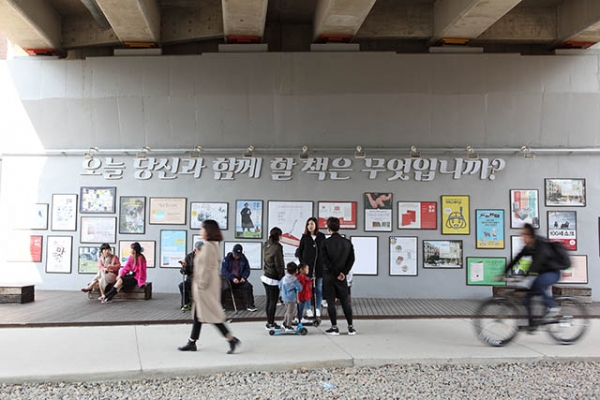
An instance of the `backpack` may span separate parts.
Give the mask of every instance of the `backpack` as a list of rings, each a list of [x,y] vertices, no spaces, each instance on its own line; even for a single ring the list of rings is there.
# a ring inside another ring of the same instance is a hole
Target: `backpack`
[[[571,260],[564,246],[560,242],[556,241],[550,241],[549,243],[552,250],[554,254],[553,259],[555,266],[557,270],[563,270],[567,269],[571,267]]]

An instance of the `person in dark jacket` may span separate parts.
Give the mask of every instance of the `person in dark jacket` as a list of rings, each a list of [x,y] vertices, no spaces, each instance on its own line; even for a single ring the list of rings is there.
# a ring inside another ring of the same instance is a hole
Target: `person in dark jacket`
[[[231,253],[230,251],[223,260],[221,268],[221,275],[229,280],[233,288],[240,288],[246,293],[247,303],[247,310],[251,312],[257,311],[254,300],[253,287],[251,283],[247,281],[250,274],[250,265],[248,260],[243,253],[243,248],[241,244],[235,244]]]
[[[184,260],[178,261],[181,265],[180,272],[184,276],[184,280],[178,285],[181,296],[181,311],[191,311],[191,284],[193,277],[193,270],[194,258],[202,246],[204,242],[199,241],[195,243],[193,251],[187,254]]]
[[[325,235],[318,230],[318,220],[314,216],[307,219],[305,230],[300,241],[300,244],[295,253],[301,264],[307,264],[309,268],[308,278],[314,278],[315,286],[315,308],[317,317],[321,317],[321,305],[323,297],[323,268],[321,256],[321,246],[325,239]],[[308,317],[312,317],[312,310],[309,308],[306,312]]]
[[[282,329],[279,325],[275,323],[275,317],[276,307],[280,292],[279,287],[279,280],[283,278],[285,265],[282,246],[279,242],[282,232],[280,228],[276,227],[271,229],[269,237],[263,248],[264,275],[261,278],[265,289],[266,297],[266,308],[267,321],[266,330],[277,329]]]
[[[327,221],[327,227],[331,236],[324,241],[322,248],[323,270],[323,293],[328,305],[328,313],[332,325],[330,329],[326,330],[326,333],[332,335],[339,335],[339,329],[337,326],[337,314],[335,302],[336,297],[340,300],[344,314],[348,324],[348,335],[355,335],[356,331],[353,324],[352,308],[348,297],[348,285],[346,277],[350,271],[354,263],[355,259],[354,249],[352,243],[338,233],[340,225],[339,219],[335,217],[330,217]]]
[[[535,230],[531,224],[525,224],[520,232],[525,245],[521,251],[509,264],[506,268],[505,274],[512,270],[513,266],[524,256],[532,256],[532,262],[527,274],[539,274],[534,280],[525,298],[525,305],[527,309],[529,321],[529,325],[532,326],[532,319],[531,300],[533,296],[542,296],[543,301],[547,309],[546,318],[551,318],[557,315],[560,310],[553,299],[549,289],[554,283],[558,282],[561,276],[560,271],[560,265],[557,264],[554,258],[555,254],[551,244],[545,238],[535,234]]]

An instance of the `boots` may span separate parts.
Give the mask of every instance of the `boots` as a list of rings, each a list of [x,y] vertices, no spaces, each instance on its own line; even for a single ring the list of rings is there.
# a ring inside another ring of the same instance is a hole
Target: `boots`
[[[227,352],[227,354],[232,354],[234,353],[237,346],[241,345],[241,341],[238,338],[234,337],[229,341],[230,348]]]
[[[112,300],[112,299],[118,292],[114,287],[111,289],[105,294],[104,298],[101,298],[101,302],[104,303],[106,303]]]
[[[178,347],[178,350],[181,351],[197,351],[197,349],[196,342],[194,341],[188,340],[188,341],[184,346]]]

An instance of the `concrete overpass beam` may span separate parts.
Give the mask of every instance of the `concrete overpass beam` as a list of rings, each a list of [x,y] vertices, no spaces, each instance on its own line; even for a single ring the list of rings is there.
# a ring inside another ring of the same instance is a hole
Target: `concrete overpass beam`
[[[516,7],[477,38],[475,42],[516,42],[546,44],[552,43],[556,39],[557,23],[557,16],[556,7]]]
[[[557,37],[554,45],[559,46],[567,41],[575,41],[600,42],[600,1],[594,0],[572,0],[563,2],[558,7],[558,28]]]
[[[521,0],[496,0],[492,1],[484,0],[437,0],[434,5],[434,34],[430,42],[433,44],[444,38],[448,38],[472,40],[479,36],[521,2]]]
[[[160,30],[161,23],[160,18],[160,10],[156,0],[96,0],[99,7],[103,12],[120,41],[125,42],[137,42],[160,43],[161,39]]]
[[[61,51],[62,49],[61,21],[59,16],[46,0],[0,0],[0,30],[16,44],[25,49],[50,49]]]
[[[399,3],[394,0],[378,0],[375,4],[356,35],[357,39],[361,38],[376,39],[398,39],[402,38],[419,39],[429,39],[433,34],[433,6],[429,4],[413,4]]]
[[[222,0],[223,27],[226,40],[230,42],[232,38],[241,38],[256,39],[255,41],[263,37],[265,28],[268,0]]]
[[[317,4],[314,21],[314,40],[319,41],[326,40],[333,37],[343,41],[352,39],[357,33],[373,7],[376,0],[319,0]]]
[[[223,38],[224,34],[223,19],[223,10],[220,0],[206,0],[201,2],[201,6],[192,8],[172,7],[163,10],[162,19],[162,43],[180,43],[201,40]]]

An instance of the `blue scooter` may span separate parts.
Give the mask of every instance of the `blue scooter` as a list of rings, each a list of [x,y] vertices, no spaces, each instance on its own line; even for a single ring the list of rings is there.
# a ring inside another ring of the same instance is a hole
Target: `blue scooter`
[[[307,334],[309,330],[305,327],[304,327],[302,323],[299,323],[294,330],[288,330],[282,329],[278,330],[272,329],[269,331],[269,335],[273,336],[276,335],[298,335],[298,334],[303,336]]]

